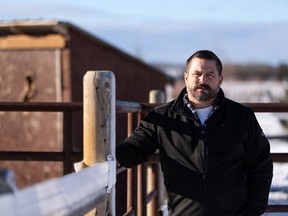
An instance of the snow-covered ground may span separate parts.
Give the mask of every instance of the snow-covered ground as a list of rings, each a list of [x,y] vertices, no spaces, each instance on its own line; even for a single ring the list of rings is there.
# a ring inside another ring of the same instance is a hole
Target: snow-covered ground
[[[285,97],[285,91],[288,85],[286,81],[270,80],[261,81],[259,80],[247,80],[243,81],[235,80],[225,80],[221,86],[225,93],[226,97],[233,99],[239,102],[278,102]],[[270,87],[273,86],[273,88]]]
[[[269,196],[269,204],[283,204],[288,205],[288,163],[274,163],[274,172],[271,189]],[[277,114],[269,113],[256,113],[257,118],[263,130],[267,137],[271,136],[275,137],[276,136],[287,136],[288,132],[281,124],[279,121],[279,117]],[[269,139],[271,147],[271,153],[283,153],[288,152],[288,139],[275,138],[277,139]],[[264,216],[281,216],[288,215],[288,213],[265,213]],[[288,116],[288,114],[286,112],[285,114]]]

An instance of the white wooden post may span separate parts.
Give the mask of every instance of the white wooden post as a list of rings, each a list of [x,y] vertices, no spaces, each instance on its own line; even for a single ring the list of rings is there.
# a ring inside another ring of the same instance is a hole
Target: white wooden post
[[[154,181],[157,179],[152,167],[153,167],[153,163],[148,166],[147,175],[147,186],[148,194],[152,189],[153,191],[155,184],[158,188],[158,198],[157,202],[160,203],[163,201],[164,192],[163,179],[162,175],[160,174],[161,170],[159,163],[157,166],[158,171],[158,182]],[[149,93],[149,103],[164,103],[165,101],[165,95],[163,91],[159,90],[151,90]],[[156,204],[155,199],[148,204],[147,209],[147,215],[150,216],[157,214],[157,212],[155,213],[154,211],[155,207],[157,208],[160,206],[155,206]],[[160,181],[159,179],[160,177]]]
[[[97,206],[97,211],[92,211],[86,215],[115,215],[115,188],[116,174],[115,141],[116,138],[115,133],[115,113],[116,111],[115,106],[116,102],[115,95],[115,77],[113,73],[109,71],[89,71],[85,74],[83,82],[84,90],[83,105],[84,143],[83,151],[84,153],[84,158],[83,160],[84,166],[91,166],[97,163],[102,162],[107,160],[111,162],[109,169],[110,176],[109,181],[111,180],[106,201],[102,204]]]
[[[164,103],[165,101],[165,93],[163,91],[159,90],[151,90],[149,93],[149,103]]]

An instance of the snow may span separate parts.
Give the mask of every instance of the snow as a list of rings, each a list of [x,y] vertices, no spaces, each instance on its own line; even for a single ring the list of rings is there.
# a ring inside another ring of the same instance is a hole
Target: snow
[[[239,102],[276,102],[281,101],[281,98],[285,98],[285,90],[287,87],[287,81],[270,80],[260,81],[262,80],[255,81],[257,80],[225,80],[221,86],[223,88],[226,97],[235,100]],[[270,87],[273,86],[273,88]]]
[[[256,113],[256,116],[259,122],[261,127],[268,138],[270,143],[272,153],[283,153],[288,152],[288,140],[283,138],[269,139],[269,137],[280,137],[287,136],[287,130],[282,125],[279,120],[279,115],[272,113]],[[269,196],[269,204],[283,204],[288,205],[288,163],[274,163],[273,179]],[[288,213],[265,213],[264,216],[281,216],[288,215]],[[281,116],[283,117],[283,113]]]

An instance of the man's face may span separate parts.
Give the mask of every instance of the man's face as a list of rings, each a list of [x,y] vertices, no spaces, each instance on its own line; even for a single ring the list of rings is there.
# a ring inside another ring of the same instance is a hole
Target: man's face
[[[218,92],[221,84],[223,80],[223,75],[219,76],[219,75],[215,61],[195,58],[190,62],[190,66],[184,75],[184,78],[188,94],[189,100],[195,103],[210,102],[212,103]]]

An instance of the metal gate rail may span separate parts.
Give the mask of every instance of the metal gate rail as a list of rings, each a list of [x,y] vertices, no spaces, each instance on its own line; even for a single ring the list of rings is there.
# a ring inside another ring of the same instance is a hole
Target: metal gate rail
[[[63,174],[67,174],[73,172],[73,163],[76,162],[81,161],[83,156],[81,152],[77,153],[73,151],[72,133],[73,127],[73,113],[83,111],[83,107],[82,103],[70,103],[48,102],[29,102],[25,103],[21,102],[0,102],[0,112],[6,111],[11,112],[63,112],[63,150],[60,152],[39,152],[7,151],[0,151],[0,160],[17,161],[63,161]]]

